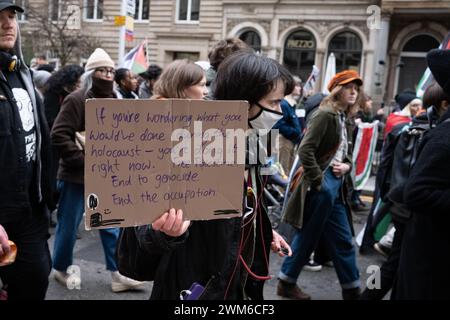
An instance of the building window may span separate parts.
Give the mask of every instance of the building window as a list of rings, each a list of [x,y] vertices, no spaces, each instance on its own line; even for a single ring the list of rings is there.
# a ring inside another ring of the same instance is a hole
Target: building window
[[[28,5],[27,4],[27,0],[15,0],[14,3],[19,6],[23,8],[25,11],[26,13]],[[24,13],[17,12],[17,19],[19,22],[23,22],[26,21],[26,14]]]
[[[407,89],[411,89],[415,91],[419,82],[420,82],[422,76],[427,67],[426,54],[431,50],[439,47],[439,42],[433,37],[429,35],[417,35],[409,40],[405,45],[400,56],[400,62],[396,65],[399,69],[399,74],[397,88],[397,92],[401,92]]]
[[[314,66],[316,47],[316,41],[313,35],[309,31],[303,30],[298,30],[290,34],[286,40],[284,48],[283,63],[293,75],[298,75],[304,82],[308,78],[312,70],[313,64]]]
[[[61,0],[50,0],[49,5],[49,13],[52,21],[57,21],[60,19],[61,15],[62,5]]]
[[[261,51],[261,39],[258,33],[254,31],[245,31],[238,37],[243,41],[255,51],[255,52],[260,53]]]
[[[336,72],[341,72],[341,71],[350,69],[359,72],[361,64],[362,50],[362,43],[359,37],[355,34],[351,32],[342,32],[333,37],[330,43],[328,51],[330,53],[334,53],[336,60]]]
[[[150,19],[149,18],[149,0],[135,0],[136,2],[135,8],[135,12],[134,19],[137,21],[141,21]]]
[[[200,2],[200,0],[177,0],[177,22],[198,22],[199,20]]]
[[[187,59],[191,61],[198,61],[199,59],[199,53],[197,52],[173,52],[173,60],[183,59]]]
[[[84,3],[84,18],[87,20],[102,20],[103,18],[103,0],[85,0]]]

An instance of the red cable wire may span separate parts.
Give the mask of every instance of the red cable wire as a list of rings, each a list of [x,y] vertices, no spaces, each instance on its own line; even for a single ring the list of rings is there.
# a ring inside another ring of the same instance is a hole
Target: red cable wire
[[[263,249],[264,257],[266,264],[266,269],[269,270],[269,264],[268,259],[267,252],[265,248],[265,243],[262,230],[262,214],[257,210],[261,207],[259,205],[261,200],[260,200],[263,194],[263,191],[265,187],[267,181],[263,181],[262,187],[261,189],[261,193],[257,200],[256,204],[255,209],[254,209],[256,213],[259,213],[260,223],[260,233]],[[269,276],[259,276],[252,272],[241,255],[240,254],[240,259],[245,268],[249,274],[251,276],[255,279],[260,280],[268,280],[272,278]],[[247,239],[243,242],[246,243],[251,234],[250,231],[247,235]]]
[[[224,298],[224,300],[226,300],[228,293],[229,288],[236,272],[239,260],[240,259],[236,259],[236,261],[234,269],[229,281],[227,287],[225,291]],[[240,257],[240,253],[243,240],[243,235],[244,237],[242,230],[241,232],[241,238],[238,250],[238,254]]]
[[[272,278],[269,276],[259,276],[253,273],[246,263],[245,262],[241,254],[239,257],[244,267],[247,271],[249,274],[249,275],[258,280],[269,280]]]
[[[250,237],[250,231],[247,235],[247,237],[244,241],[244,235],[245,237],[244,230],[245,226],[249,223],[252,222],[257,212],[256,210],[257,206],[257,201],[254,202],[256,206],[253,213],[251,217],[249,217],[248,222],[241,225],[241,238],[238,250],[238,255],[240,258],[243,245],[247,242],[249,235]],[[225,293],[224,300],[227,297],[229,288],[236,272],[238,263],[240,259],[237,259],[236,262],[234,269],[227,286]],[[252,183],[251,182],[251,178],[249,183],[248,181],[248,184]]]
[[[250,276],[251,276],[255,279],[260,280],[270,280],[272,276],[259,276],[252,272],[246,263],[241,254],[242,249],[244,243],[246,243],[251,233],[250,231],[247,235],[247,237],[244,242],[244,229],[246,225],[253,221],[258,212],[259,207],[259,203],[263,194],[263,191],[268,180],[264,181],[263,182],[261,190],[260,195],[257,199],[256,198],[254,212],[251,217],[247,222],[242,224],[241,229],[241,238],[238,250],[239,259],[237,259],[235,265],[234,269],[227,286],[224,296],[224,301],[227,297],[230,286],[235,274],[237,269],[238,263],[240,261]],[[265,248],[265,242],[263,237],[262,220],[262,216],[260,213],[260,234],[263,247],[265,261],[267,270],[269,270],[269,264],[268,259],[267,252]],[[249,176],[248,185],[251,185],[251,176]]]

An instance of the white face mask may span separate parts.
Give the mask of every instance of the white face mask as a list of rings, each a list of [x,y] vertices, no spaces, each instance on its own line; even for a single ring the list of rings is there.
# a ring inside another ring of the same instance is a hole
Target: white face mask
[[[270,130],[279,120],[283,118],[283,113],[263,107],[258,102],[257,104],[261,109],[261,111],[254,117],[250,119],[249,118],[249,123],[252,129],[265,129]]]

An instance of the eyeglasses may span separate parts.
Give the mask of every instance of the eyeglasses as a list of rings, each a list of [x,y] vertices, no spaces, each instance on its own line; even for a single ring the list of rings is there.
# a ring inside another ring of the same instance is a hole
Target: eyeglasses
[[[98,68],[94,70],[96,71],[94,72],[99,72],[103,75],[107,75],[108,73],[114,76],[115,74],[115,70],[110,68]]]

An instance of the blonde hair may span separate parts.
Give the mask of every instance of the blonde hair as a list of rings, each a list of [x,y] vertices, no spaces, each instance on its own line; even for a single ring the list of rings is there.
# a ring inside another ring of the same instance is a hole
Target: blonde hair
[[[185,92],[186,89],[201,82],[205,74],[202,68],[194,63],[186,59],[181,60],[175,60],[166,67],[159,78],[154,85],[154,95],[151,99],[164,98],[172,98],[187,99]]]
[[[322,108],[329,106],[337,112],[339,111],[343,111],[349,116],[355,115],[358,111],[360,107],[361,102],[361,98],[362,91],[360,86],[358,86],[358,94],[356,102],[353,105],[349,106],[344,110],[342,110],[342,105],[340,101],[340,98],[345,86],[346,85],[337,85],[331,92],[330,94],[323,99],[319,107]]]

